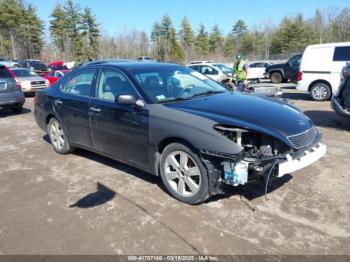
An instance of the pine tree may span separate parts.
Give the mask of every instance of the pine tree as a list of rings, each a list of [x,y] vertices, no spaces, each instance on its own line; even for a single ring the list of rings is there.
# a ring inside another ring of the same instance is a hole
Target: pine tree
[[[198,55],[203,59],[207,57],[209,50],[209,45],[208,34],[206,31],[204,24],[200,24],[200,28],[196,39],[196,50]]]
[[[187,18],[188,17],[184,17],[181,23],[181,28],[179,32],[179,37],[182,48],[184,49],[185,55],[187,57],[191,56],[193,52],[195,41],[195,36],[189,21]]]
[[[84,55],[84,49],[83,51],[84,46],[82,33],[82,29],[84,29],[82,21],[82,15],[80,12],[80,7],[73,2],[73,0],[67,0],[65,5],[64,8],[66,16],[66,27],[69,37],[70,37],[71,45],[70,47],[74,57],[78,62],[83,60],[85,58]]]
[[[66,48],[67,28],[67,23],[66,16],[65,12],[63,8],[60,4],[57,4],[53,10],[51,14],[50,26],[49,28],[52,39],[53,39],[56,46],[61,52],[65,52]]]
[[[23,10],[22,3],[18,0],[0,0],[0,33],[3,37],[2,38],[2,44],[4,51],[6,55],[15,59],[17,58],[17,51],[19,51],[23,38],[23,31],[20,26],[23,25]]]
[[[87,7],[84,9],[83,20],[83,27],[84,31],[83,32],[83,36],[87,36],[88,42],[87,54],[84,55],[90,59],[96,59],[98,55],[98,47],[100,34],[97,22],[95,17],[92,13],[91,9]]]
[[[40,54],[43,46],[43,27],[44,29],[43,23],[37,16],[35,8],[30,4],[24,9],[24,17],[23,15],[24,21],[23,28],[25,29],[24,32],[25,41],[26,45],[26,54],[27,58],[39,57]]]
[[[214,25],[214,27],[213,27],[209,37],[209,51],[213,53],[217,52],[220,47],[222,46],[223,42],[223,37],[218,25]]]
[[[183,50],[178,42],[176,38],[176,32],[174,28],[171,31],[170,40],[170,44],[169,59],[171,62],[175,62],[179,63],[183,62],[185,55]]]

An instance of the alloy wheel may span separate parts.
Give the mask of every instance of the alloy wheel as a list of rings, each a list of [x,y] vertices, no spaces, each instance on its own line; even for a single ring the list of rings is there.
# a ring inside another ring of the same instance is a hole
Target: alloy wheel
[[[175,151],[168,155],[165,161],[165,177],[171,188],[180,195],[184,197],[190,197],[194,195],[199,191],[201,183],[201,175],[200,170],[196,162],[192,159],[190,155],[185,152],[181,151]]]
[[[326,87],[321,85],[320,85],[313,87],[312,93],[313,97],[318,100],[322,100],[326,98],[328,92],[327,91]]]
[[[57,120],[54,120],[50,126],[50,139],[53,145],[57,150],[61,150],[64,147],[65,139],[63,130],[60,124]]]

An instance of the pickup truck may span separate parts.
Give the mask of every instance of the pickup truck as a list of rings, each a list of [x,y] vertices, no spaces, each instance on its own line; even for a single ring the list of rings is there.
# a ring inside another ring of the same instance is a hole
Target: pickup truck
[[[288,81],[289,80],[292,82],[297,82],[297,77],[300,65],[300,63],[302,55],[298,54],[299,55],[295,55],[289,59],[286,63],[276,64],[271,65],[266,67],[265,74],[264,73],[265,78],[270,78],[271,82],[276,84]]]

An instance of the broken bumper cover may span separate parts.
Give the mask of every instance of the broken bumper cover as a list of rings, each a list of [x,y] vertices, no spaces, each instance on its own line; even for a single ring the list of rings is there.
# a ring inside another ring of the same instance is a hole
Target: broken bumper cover
[[[301,169],[312,164],[324,156],[326,152],[326,145],[319,143],[310,149],[305,151],[305,155],[302,156],[295,159],[293,159],[291,155],[287,154],[286,159],[288,160],[279,162],[278,167],[278,177],[282,177],[283,175],[288,174]]]

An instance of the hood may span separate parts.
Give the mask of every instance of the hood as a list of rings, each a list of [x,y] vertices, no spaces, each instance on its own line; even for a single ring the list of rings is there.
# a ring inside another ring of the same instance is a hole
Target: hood
[[[210,119],[220,124],[239,127],[265,133],[280,139],[288,144],[287,136],[298,134],[310,129],[313,125],[312,121],[301,112],[298,108],[283,102],[269,98],[234,92],[214,95],[172,104],[165,105],[174,109],[183,111]]]

